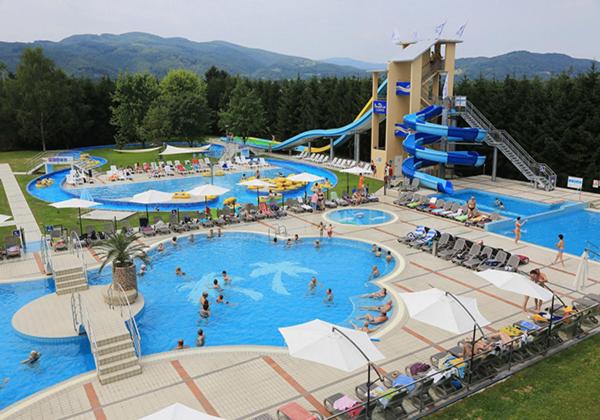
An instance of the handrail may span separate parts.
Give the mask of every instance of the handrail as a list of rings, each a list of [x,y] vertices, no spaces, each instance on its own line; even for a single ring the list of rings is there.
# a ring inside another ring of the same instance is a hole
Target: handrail
[[[271,236],[271,232],[273,232],[275,237],[277,235],[283,236],[287,236],[288,234],[286,226],[282,224],[278,223],[275,228],[268,226],[267,236],[270,240]]]
[[[91,324],[89,313],[87,307],[83,302],[83,298],[80,293],[76,292],[71,294],[71,309],[73,320],[73,325],[76,332],[79,333],[79,327],[83,325],[91,347],[94,360],[97,367],[97,352],[98,348]]]
[[[83,248],[81,241],[79,237],[75,231],[71,231],[71,236],[70,240],[71,246],[71,253],[75,255],[81,262],[86,283],[88,283],[87,264],[85,260],[85,256]]]
[[[53,273],[52,259],[51,261],[50,251],[48,247],[48,242],[47,235],[43,233],[41,240],[40,255],[47,274]]]
[[[111,283],[107,290],[110,302],[113,302],[115,296],[113,287],[115,284],[121,289],[115,292],[119,293],[118,297],[122,304],[119,306],[121,318],[124,318],[123,313],[123,309],[126,308],[128,317],[125,321],[128,326],[129,333],[134,345],[135,352],[138,358],[141,358],[142,354],[141,345],[141,337],[137,323],[131,309],[131,306],[122,285],[118,283]],[[114,310],[115,305],[111,303],[110,308]]]

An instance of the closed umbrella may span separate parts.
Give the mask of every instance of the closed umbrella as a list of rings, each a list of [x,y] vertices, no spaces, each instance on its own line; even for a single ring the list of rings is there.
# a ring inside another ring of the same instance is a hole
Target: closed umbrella
[[[358,166],[353,167],[341,170],[341,172],[346,173],[347,189],[347,194],[349,191],[349,174],[358,175],[362,175],[371,174],[373,173],[370,168],[362,168]]]
[[[260,189],[273,188],[275,187],[275,185],[259,179],[252,179],[254,180],[243,181],[237,184],[243,186],[250,188],[250,187],[254,187],[256,188],[257,196],[257,205],[261,204],[260,203],[260,200],[259,195]]]
[[[0,214],[0,223],[3,223],[7,221],[13,217],[9,215]]]
[[[152,204],[168,202],[172,200],[172,194],[170,193],[160,191],[151,189],[141,193],[136,194],[131,198],[127,201],[134,203],[141,204],[145,204],[146,210],[146,218],[150,217],[149,216],[148,211],[148,204]]]
[[[574,287],[576,290],[581,292],[585,286],[589,275],[589,250],[585,249],[581,257],[580,263],[578,267],[574,281]]]
[[[305,201],[307,197],[307,191],[308,183],[315,182],[324,179],[324,177],[323,176],[319,176],[306,172],[302,172],[302,173],[291,175],[287,177],[290,181],[295,182],[301,182],[305,183]]]
[[[163,409],[142,418],[139,420],[212,420],[221,419],[220,417],[216,417],[191,408],[181,403],[175,403]]]
[[[290,356],[318,363],[339,369],[347,372],[351,372],[366,365],[368,366],[368,390],[371,384],[370,375],[372,362],[380,360],[385,357],[373,343],[365,332],[337,326],[318,319],[306,323],[278,329],[283,336],[287,345]],[[370,404],[370,392],[368,392],[367,411]]]
[[[537,299],[541,299],[543,301],[547,301],[551,299],[553,295],[551,291],[537,284],[522,274],[500,270],[487,270],[477,273],[477,275],[497,287],[501,289]]]
[[[101,203],[96,202],[87,200],[83,200],[78,198],[74,198],[66,200],[50,204],[52,207],[59,208],[77,208],[78,210],[80,230],[80,234],[83,233],[81,215],[81,208],[89,208],[101,205]]]

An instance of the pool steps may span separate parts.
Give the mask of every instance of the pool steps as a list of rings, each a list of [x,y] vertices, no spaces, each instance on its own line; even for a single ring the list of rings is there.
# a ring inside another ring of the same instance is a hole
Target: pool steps
[[[89,287],[86,275],[85,270],[80,261],[77,257],[70,253],[68,254],[52,255],[52,263],[56,293],[59,295],[73,293],[79,291],[87,290]]]

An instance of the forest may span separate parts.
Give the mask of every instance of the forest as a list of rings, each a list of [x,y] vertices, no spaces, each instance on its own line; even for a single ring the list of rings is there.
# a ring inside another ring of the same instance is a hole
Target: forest
[[[68,76],[43,54],[42,49],[29,49],[24,51],[15,72],[10,74],[0,62],[0,150],[33,149],[63,149],[81,146],[136,143],[153,143],[171,140],[192,142],[231,131],[238,135],[283,139],[308,129],[338,127],[352,121],[371,95],[371,81],[366,78],[323,78],[279,80],[252,80],[230,75],[212,66],[203,76],[186,70],[171,70],[161,81],[148,74],[120,74],[116,81],[106,78],[95,80]],[[565,73],[546,80],[508,77],[502,80],[479,78],[457,80],[454,94],[467,96],[498,128],[507,130],[533,157],[553,168],[559,176],[559,185],[564,185],[567,174],[584,177],[588,188],[593,178],[600,178],[600,74],[593,64],[586,73],[574,76]],[[506,159],[500,159],[498,176],[519,178],[518,173]],[[490,154],[489,147],[479,149]]]

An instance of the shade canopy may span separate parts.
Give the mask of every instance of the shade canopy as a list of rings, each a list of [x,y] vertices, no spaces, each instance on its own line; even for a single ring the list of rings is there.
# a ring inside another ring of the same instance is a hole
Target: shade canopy
[[[180,403],[175,403],[163,409],[142,418],[139,420],[209,420],[222,419],[219,417],[215,417],[189,407]]]
[[[588,279],[589,273],[589,250],[585,249],[581,257],[580,263],[578,267],[574,281],[574,288],[578,291],[582,291]]]
[[[477,275],[497,287],[504,290],[516,293],[545,301],[552,299],[552,293],[547,289],[540,286],[524,275],[514,272],[510,272],[502,270],[486,270],[477,273]]]
[[[368,168],[363,168],[356,166],[353,167],[341,170],[341,172],[351,174],[359,175],[364,174],[362,175],[372,174],[373,172]]]
[[[134,203],[141,204],[148,204],[168,202],[172,200],[172,193],[169,193],[151,189],[141,193],[136,194],[131,198],[127,201]]]
[[[298,174],[288,176],[287,179],[294,182],[303,182],[307,183],[314,182],[324,179],[324,177],[322,176],[318,176],[307,172],[303,172]]]
[[[9,215],[0,214],[0,223],[3,223],[7,221],[13,217]]]
[[[237,184],[240,185],[248,187],[267,188],[273,188],[276,186],[275,185],[260,179],[251,179],[253,180],[243,181]]]
[[[370,361],[377,361],[383,359],[384,355],[380,352],[370,339],[367,333],[360,331],[337,326],[321,320],[316,319],[306,323],[278,329],[285,339],[288,348],[289,354],[294,357],[318,363],[339,369],[347,372],[351,372],[366,365]]]
[[[160,147],[147,148],[143,149],[111,149],[115,152],[120,153],[146,153],[156,151],[162,148],[162,146],[158,146]]]
[[[97,202],[76,198],[66,200],[49,204],[53,207],[58,208],[78,208],[80,209],[85,208],[89,208],[101,205],[102,204]]]
[[[210,184],[203,184],[187,192],[195,196],[219,196],[224,194],[230,191],[229,189]]]
[[[200,153],[207,152],[210,147],[210,145],[199,147],[178,147],[170,145],[167,145],[163,151],[158,154],[163,156],[167,155],[188,154],[196,153]]]
[[[442,290],[436,288],[432,288],[423,291],[408,293],[398,293],[398,295],[405,305],[411,318],[456,334],[462,334],[473,330],[476,325],[482,327],[491,324],[480,312],[478,308],[476,299],[463,296],[454,296]]]

